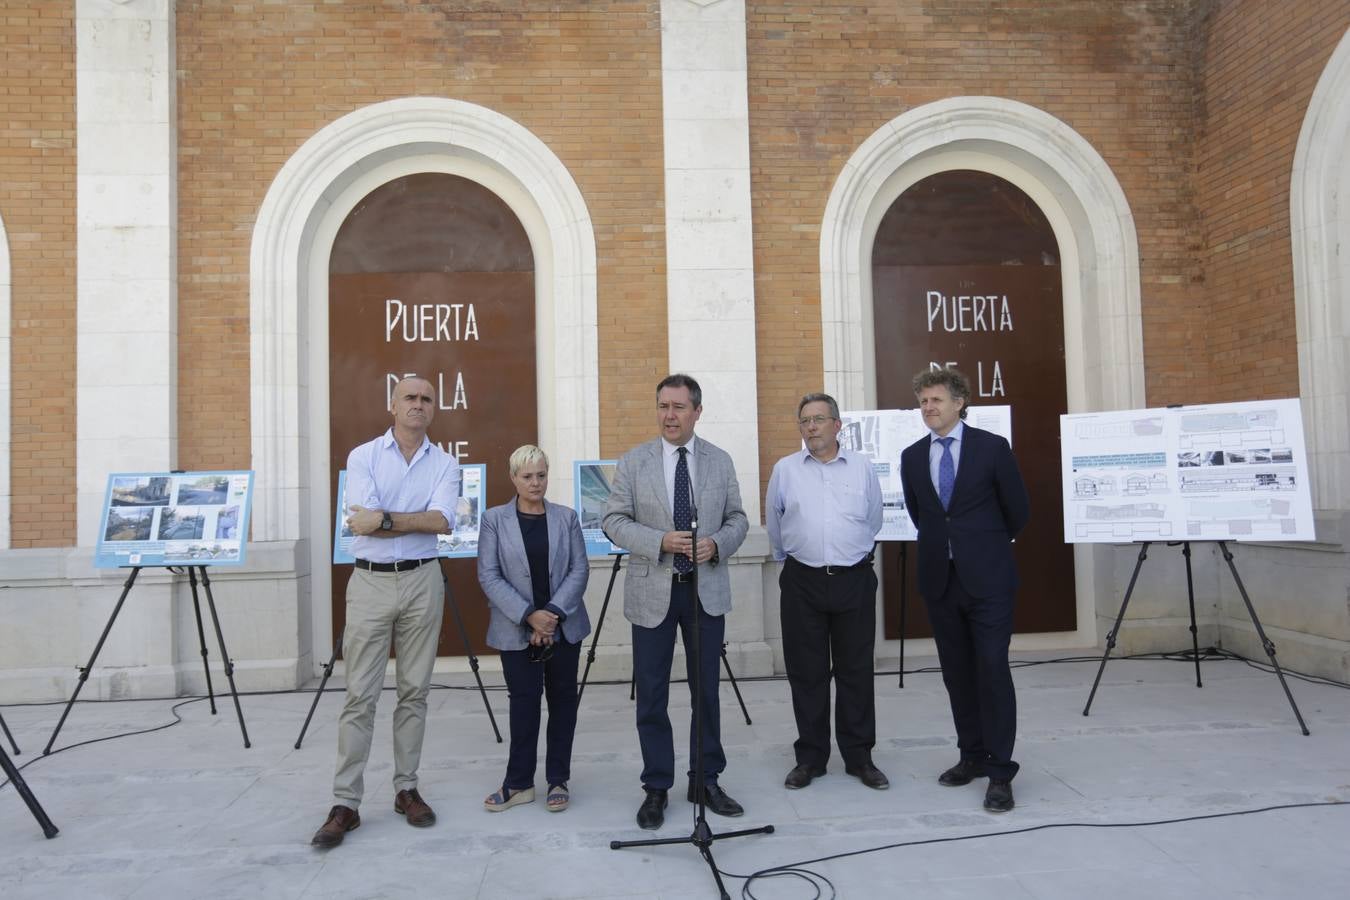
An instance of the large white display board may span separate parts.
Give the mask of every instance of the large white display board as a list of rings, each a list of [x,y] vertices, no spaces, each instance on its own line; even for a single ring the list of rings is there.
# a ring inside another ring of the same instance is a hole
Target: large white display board
[[[901,478],[900,456],[904,449],[929,433],[919,409],[904,410],[841,411],[840,445],[866,454],[872,458],[881,485],[883,498],[883,524],[876,540],[891,541],[912,541],[917,539],[917,531],[905,508]],[[969,407],[966,424],[1001,435],[1011,443],[1011,406]]]
[[[1302,541],[1315,539],[1300,405],[1296,399],[1276,400],[1066,415],[1061,417],[1065,541],[1071,543],[1155,541],[1164,540]]]

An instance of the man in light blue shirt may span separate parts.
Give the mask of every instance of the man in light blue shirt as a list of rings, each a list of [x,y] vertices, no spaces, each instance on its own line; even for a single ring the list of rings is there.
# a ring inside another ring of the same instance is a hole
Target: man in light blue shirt
[[[841,447],[837,439],[841,426],[837,402],[827,394],[804,395],[798,406],[798,425],[806,448],[784,457],[774,466],[766,496],[766,525],[774,559],[785,562],[779,578],[783,650],[799,737],[794,744],[796,765],[785,778],[785,787],[799,790],[824,773],[830,753],[830,676],[833,671],[836,692],[835,735],[847,772],[875,790],[889,787],[888,779],[872,762],[871,752],[875,742],[874,661],[877,577],[873,568],[873,546],[882,524],[882,499],[879,481],[869,457]]]
[[[433,385],[419,377],[407,377],[396,385],[389,409],[394,421],[389,431],[350,452],[347,465],[347,523],[354,536],[355,567],[348,585],[343,647],[346,670],[346,700],[339,722],[338,757],[334,781],[334,803],[327,820],[311,841],[318,848],[336,847],[360,822],[358,810],[363,794],[363,773],[369,755],[376,706],[382,687],[392,639],[396,652],[397,705],[393,717],[395,811],[419,828],[435,824],[435,814],[417,790],[417,774],[425,729],[426,700],[439,637],[444,603],[444,587],[437,559],[437,535],[451,532],[461,479],[459,463],[426,437],[436,407]]]

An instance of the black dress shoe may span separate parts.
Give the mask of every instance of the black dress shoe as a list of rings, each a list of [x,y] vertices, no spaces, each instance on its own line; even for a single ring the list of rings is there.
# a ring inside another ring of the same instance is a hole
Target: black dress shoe
[[[637,813],[636,820],[639,827],[646,830],[655,830],[661,827],[664,821],[664,810],[667,805],[667,790],[646,789],[646,796]]]
[[[823,776],[826,772],[825,768],[820,768],[803,763],[796,766],[786,776],[784,784],[787,789],[796,790],[806,787],[817,777]]]
[[[716,784],[706,785],[704,793],[704,803],[709,810],[718,815],[729,817],[737,817],[743,815],[743,807]],[[687,800],[691,803],[696,803],[696,793],[694,785],[691,781],[687,793]]]
[[[985,810],[992,812],[1004,812],[1012,810],[1015,805],[1010,781],[990,779],[983,805]]]
[[[943,786],[962,786],[968,784],[976,778],[983,777],[985,773],[983,766],[979,761],[962,759],[954,766],[946,770],[939,776],[938,781]]]
[[[870,760],[861,763],[856,766],[846,766],[845,770],[847,774],[857,777],[865,786],[877,790],[884,790],[889,788],[889,782],[886,776]]]

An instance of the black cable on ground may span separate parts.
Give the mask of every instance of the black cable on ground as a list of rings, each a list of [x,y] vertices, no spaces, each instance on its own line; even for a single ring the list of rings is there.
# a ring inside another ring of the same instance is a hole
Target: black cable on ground
[[[866,849],[849,851],[763,869],[747,875],[737,874],[718,869],[719,873],[725,877],[745,880],[741,893],[744,900],[758,900],[750,887],[755,881],[779,877],[791,877],[808,881],[816,888],[816,898],[825,897],[821,889],[828,889],[830,899],[836,895],[833,883],[826,877],[805,867],[810,865],[883,851],[910,847],[1004,837],[1054,829],[1081,828],[1123,829],[1186,823],[1257,814],[1281,810],[1350,805],[1350,801],[1336,800],[1273,805],[1259,808],[1138,822],[1111,822],[1103,823],[1085,822],[1051,823],[1010,830],[899,842]]]

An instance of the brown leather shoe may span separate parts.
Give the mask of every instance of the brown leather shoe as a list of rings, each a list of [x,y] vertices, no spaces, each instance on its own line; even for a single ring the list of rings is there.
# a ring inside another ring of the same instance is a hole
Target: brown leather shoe
[[[394,807],[396,813],[404,814],[409,824],[415,827],[427,827],[433,825],[436,820],[435,813],[415,789],[399,791],[395,798]]]
[[[360,819],[358,811],[342,805],[334,805],[331,810],[325,823],[313,836],[311,843],[315,848],[328,849],[339,845],[344,841],[345,833],[356,829],[360,824]]]

